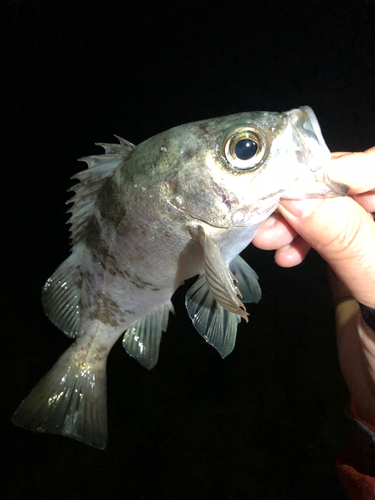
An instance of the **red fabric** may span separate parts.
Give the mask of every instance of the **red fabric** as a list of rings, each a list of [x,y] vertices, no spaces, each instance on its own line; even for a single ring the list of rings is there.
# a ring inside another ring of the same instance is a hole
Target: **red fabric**
[[[365,473],[368,466],[367,462],[368,458],[361,450],[355,438],[353,438],[348,444],[336,460],[336,470],[343,486],[350,500],[375,500],[375,478]],[[361,422],[375,433],[375,426],[363,420],[358,413],[352,401],[350,408],[350,412],[354,418]],[[375,457],[370,457],[370,461],[375,460]]]
[[[351,440],[346,447],[336,460],[336,470],[341,481],[350,500],[375,500],[375,478],[367,475],[361,472],[362,469],[361,458],[358,453],[355,441]]]

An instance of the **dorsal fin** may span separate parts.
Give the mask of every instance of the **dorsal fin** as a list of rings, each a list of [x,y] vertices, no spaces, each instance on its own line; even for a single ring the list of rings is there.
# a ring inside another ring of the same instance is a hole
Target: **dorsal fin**
[[[119,141],[120,144],[98,143],[95,144],[102,147],[103,147],[105,151],[105,154],[117,154],[124,155],[125,150],[129,150],[129,154],[135,147],[134,144],[133,144],[126,140],[116,135],[115,136]]]
[[[114,172],[130,155],[135,148],[133,144],[117,136],[120,144],[98,144],[105,149],[105,154],[85,157],[78,160],[87,162],[88,169],[75,174],[71,179],[78,179],[80,182],[69,189],[69,191],[75,191],[74,196],[66,203],[74,203],[73,207],[68,210],[71,216],[68,222],[71,224],[71,231],[72,247],[76,246],[80,241],[86,225],[94,210],[97,194],[104,184],[107,178],[111,176]]]

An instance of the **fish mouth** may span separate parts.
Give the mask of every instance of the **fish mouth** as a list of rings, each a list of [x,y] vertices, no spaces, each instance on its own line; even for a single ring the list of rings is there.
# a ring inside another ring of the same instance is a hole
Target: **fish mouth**
[[[328,163],[331,156],[322,134],[320,126],[314,111],[308,106],[303,106],[297,109],[294,109],[286,113],[287,119],[294,130],[294,144],[296,148],[296,154],[301,156],[305,164],[308,164],[311,170],[313,171]]]
[[[299,111],[298,115],[297,122],[292,125],[297,129],[302,130],[305,133],[303,134],[318,142],[317,143],[321,146],[328,149],[324,140],[319,123],[315,114],[313,110],[308,106],[303,106],[295,111]]]
[[[292,128],[292,133],[293,137],[288,149],[290,153],[294,153],[295,160],[302,168],[307,166],[309,174],[302,174],[299,179],[295,182],[292,191],[288,190],[282,197],[291,198],[296,196],[297,192],[301,196],[308,198],[322,198],[340,196],[346,195],[348,191],[348,186],[332,181],[325,172],[325,168],[329,163],[331,158],[331,154],[324,140],[319,123],[315,114],[309,106],[303,106],[284,113],[284,120],[287,121]]]

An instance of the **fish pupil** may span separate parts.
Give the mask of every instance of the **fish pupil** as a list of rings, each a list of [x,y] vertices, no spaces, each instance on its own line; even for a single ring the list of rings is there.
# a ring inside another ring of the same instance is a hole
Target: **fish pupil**
[[[247,138],[245,139],[239,140],[235,146],[234,151],[238,159],[243,160],[248,160],[250,159],[256,154],[257,150],[257,146],[256,142],[251,139]]]

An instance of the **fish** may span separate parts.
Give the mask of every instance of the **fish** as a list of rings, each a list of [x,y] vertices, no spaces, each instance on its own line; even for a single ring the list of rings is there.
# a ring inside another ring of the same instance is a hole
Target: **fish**
[[[71,188],[74,194],[70,211],[71,254],[45,283],[42,293],[42,302],[45,312],[54,325],[75,340],[15,411],[12,420],[17,426],[39,432],[61,434],[100,449],[107,446],[106,364],[109,351],[122,334],[125,351],[148,370],[157,364],[162,333],[167,330],[169,313],[174,311],[171,299],[177,288],[193,276],[199,276],[186,295],[186,308],[196,331],[225,358],[235,346],[238,325],[242,318],[248,322],[245,303],[258,303],[262,295],[257,274],[239,255],[251,242],[261,223],[276,210],[280,199],[326,198],[345,195],[348,187],[331,181],[325,171],[330,155],[315,114],[307,105],[286,112],[246,112],[181,125],[150,138],[137,146],[117,136],[117,144],[103,143],[104,153],[83,158],[89,168],[73,176],[79,182]]]

